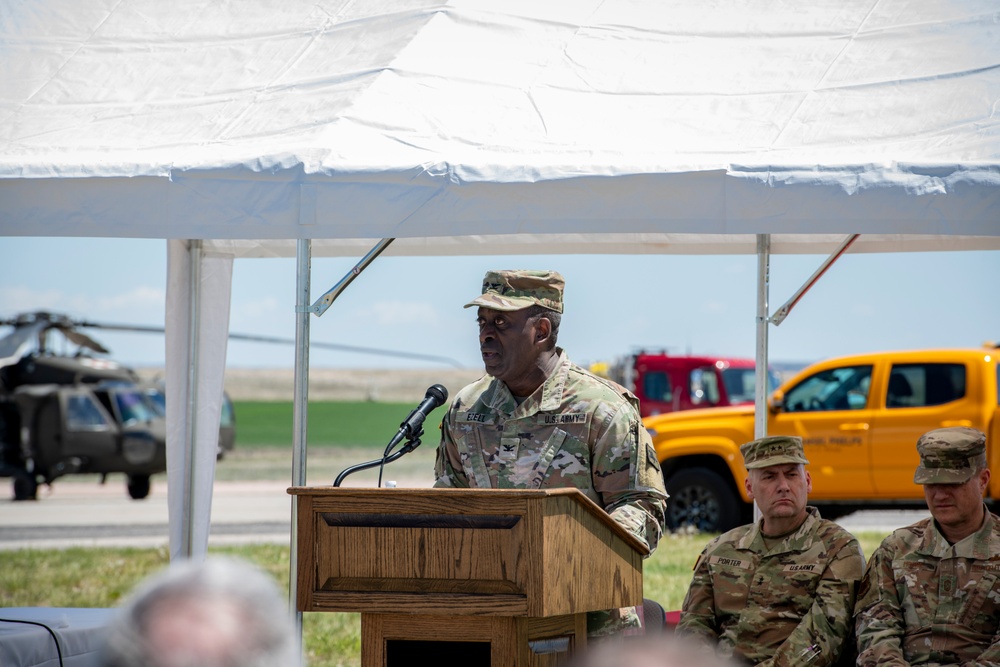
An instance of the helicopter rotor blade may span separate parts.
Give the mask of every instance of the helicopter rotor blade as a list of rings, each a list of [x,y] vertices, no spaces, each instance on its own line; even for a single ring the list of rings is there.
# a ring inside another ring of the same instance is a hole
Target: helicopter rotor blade
[[[316,341],[310,341],[310,347],[339,351],[429,361],[446,364],[460,369],[465,367],[458,361],[448,357],[375,348],[348,345]],[[164,333],[166,329],[162,327],[81,321],[76,323],[77,326],[117,331],[151,333]],[[275,344],[294,345],[295,339],[264,336],[231,332],[229,336],[230,340]]]
[[[136,325],[109,323],[101,323],[89,321],[78,321],[75,326],[114,331],[151,333],[165,333],[165,328],[156,326]]]
[[[106,354],[110,354],[109,350],[92,338],[83,333],[64,326],[55,326],[51,328],[57,329],[71,342],[81,347],[85,347],[99,353]]]
[[[464,367],[461,363],[454,359],[448,357],[405,352],[375,348],[354,346],[316,341],[310,341],[310,347],[357,353],[431,361],[448,364],[460,369]],[[229,337],[231,340],[294,345],[296,340],[291,339],[234,333],[230,333]]]

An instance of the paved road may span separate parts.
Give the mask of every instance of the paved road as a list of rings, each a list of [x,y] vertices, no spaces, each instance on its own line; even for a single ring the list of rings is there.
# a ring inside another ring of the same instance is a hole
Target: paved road
[[[0,550],[30,547],[41,548],[57,548],[71,546],[155,546],[169,544],[166,484],[157,484],[148,498],[138,502],[128,499],[121,484],[109,481],[107,485],[67,482],[57,483],[49,491],[41,487],[38,501],[14,502],[6,498],[0,501]],[[291,499],[286,493],[287,483],[270,482],[220,482],[215,485],[210,543],[243,542],[289,542],[290,533]]]
[[[141,501],[128,500],[121,484],[110,481],[104,486],[94,483],[59,482],[49,490],[42,486],[38,501],[16,503],[6,498],[0,499],[0,551],[25,548],[62,548],[70,546],[130,546],[145,547],[167,545],[169,541],[166,484],[156,483],[150,497]],[[286,494],[287,483],[273,481],[257,482],[217,482],[214,488],[210,544],[243,543],[288,543],[290,538],[291,497]],[[927,511],[864,511],[844,517],[838,521],[850,531],[876,530],[888,531],[928,516]],[[399,486],[425,486],[426,482],[401,480]]]

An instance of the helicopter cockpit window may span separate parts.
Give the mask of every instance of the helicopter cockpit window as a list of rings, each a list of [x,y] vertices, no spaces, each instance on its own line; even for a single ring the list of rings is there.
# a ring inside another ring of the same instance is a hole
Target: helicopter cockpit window
[[[232,403],[228,396],[224,396],[222,404],[221,415],[220,421],[222,427],[232,427],[235,421],[234,410]]]
[[[145,391],[145,396],[150,407],[161,417],[165,418],[166,414],[165,403],[166,401],[164,393],[158,388],[147,388]]]
[[[78,394],[69,396],[66,403],[67,429],[74,431],[103,431],[111,428],[104,413],[89,395]]]
[[[147,403],[147,399],[138,391],[117,391],[115,394],[115,400],[123,424],[127,425],[131,423],[140,422],[146,422],[150,421],[156,417],[155,410]]]

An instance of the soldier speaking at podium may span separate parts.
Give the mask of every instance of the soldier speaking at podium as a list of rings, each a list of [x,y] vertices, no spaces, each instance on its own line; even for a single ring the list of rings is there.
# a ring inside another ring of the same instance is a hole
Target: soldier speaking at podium
[[[480,347],[487,375],[460,391],[442,421],[442,439],[435,464],[436,487],[531,489],[575,487],[607,511],[609,515],[648,546],[652,553],[663,530],[666,497],[662,475],[649,435],[641,425],[636,397],[618,384],[595,376],[573,364],[556,342],[563,308],[564,279],[552,271],[487,271],[480,296],[464,307],[476,307]],[[588,622],[590,636],[607,635],[639,623],[634,609],[593,613]]]

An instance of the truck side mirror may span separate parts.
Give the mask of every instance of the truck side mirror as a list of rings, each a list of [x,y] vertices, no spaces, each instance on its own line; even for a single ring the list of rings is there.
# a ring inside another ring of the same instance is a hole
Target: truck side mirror
[[[780,390],[776,390],[768,400],[768,405],[771,412],[776,413],[781,412],[784,408],[784,395]]]

